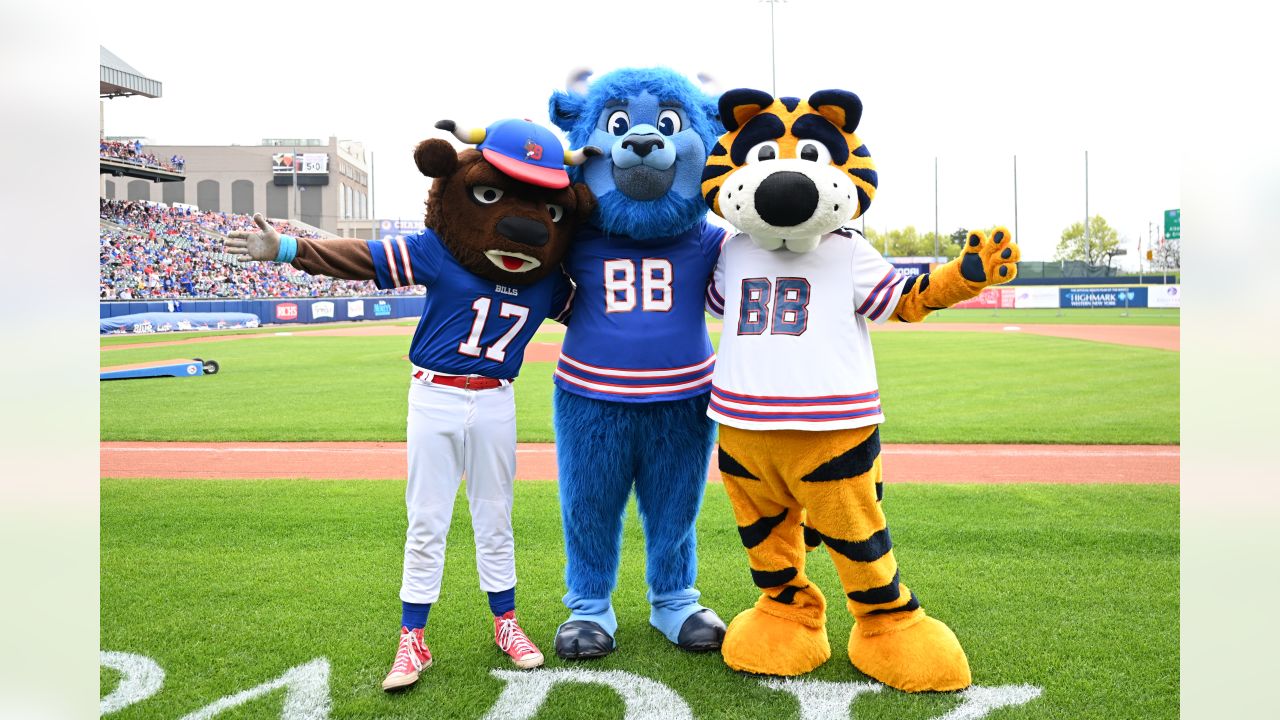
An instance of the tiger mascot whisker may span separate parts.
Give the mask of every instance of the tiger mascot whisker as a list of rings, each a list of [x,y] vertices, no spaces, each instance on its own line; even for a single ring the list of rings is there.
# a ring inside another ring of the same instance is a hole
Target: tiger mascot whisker
[[[718,103],[727,130],[709,155],[701,189],[709,208],[744,231],[725,242],[706,299],[708,311],[724,320],[708,414],[720,423],[720,469],[760,598],[730,623],[721,650],[731,668],[760,674],[799,675],[829,660],[824,594],[805,576],[805,549],[825,544],[836,566],[848,608],[856,621],[848,644],[849,661],[862,672],[892,687],[911,692],[959,690],[972,683],[967,657],[951,628],[926,614],[917,596],[902,583],[881,501],[883,493],[878,425],[884,421],[867,321],[921,321],[929,312],[978,295],[984,287],[1014,279],[1019,253],[1007,229],[971,233],[962,256],[914,279],[905,279],[857,232],[842,226],[868,209],[879,182],[869,151],[855,133],[863,110],[858,96],[844,90],[821,90],[804,100],[747,89],[726,91]]]

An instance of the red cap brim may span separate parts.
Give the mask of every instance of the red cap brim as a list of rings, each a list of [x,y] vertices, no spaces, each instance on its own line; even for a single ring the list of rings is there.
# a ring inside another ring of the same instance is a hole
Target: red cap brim
[[[485,149],[481,151],[484,158],[505,174],[520,181],[543,187],[558,189],[567,187],[570,183],[567,173],[563,169],[549,168],[528,164],[501,154],[489,149]]]

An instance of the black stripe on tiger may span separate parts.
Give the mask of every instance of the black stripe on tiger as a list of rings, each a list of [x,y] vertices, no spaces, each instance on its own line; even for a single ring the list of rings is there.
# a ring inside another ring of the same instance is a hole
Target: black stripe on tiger
[[[732,143],[730,150],[730,158],[734,165],[740,166],[744,164],[747,152],[756,145],[767,140],[775,140],[784,136],[786,129],[782,120],[769,112],[752,117],[742,128]]]
[[[766,516],[747,526],[739,526],[738,530],[742,541],[745,548],[750,549],[762,543],[776,527],[782,523],[788,514],[788,510],[783,510],[780,514],[773,516]]]
[[[718,142],[716,144],[709,154],[711,156],[725,156],[728,152],[722,143]]]
[[[864,144],[853,150],[853,155],[857,157],[870,157],[870,153],[869,150],[865,144]]]
[[[802,587],[794,586],[788,586],[775,596],[768,596],[770,599],[780,603],[789,605],[794,603],[794,598],[797,593],[809,587],[807,585]]]
[[[869,207],[871,200],[869,195],[859,186],[855,186],[859,204],[859,209],[860,213],[864,213]]]
[[[774,571],[762,571],[752,568],[751,573],[754,584],[761,589],[765,589],[784,585],[797,577],[799,571],[794,567],[789,567],[782,570]]]
[[[794,112],[800,101],[800,99],[796,97],[781,97],[777,99],[781,102],[788,112]]]
[[[831,161],[838,166],[843,165],[848,159],[849,154],[847,138],[836,129],[834,125],[824,117],[820,115],[803,115],[796,119],[792,126],[791,133],[794,137],[802,139],[811,139],[822,143],[829,151],[831,155]]]
[[[857,541],[851,541],[833,537],[819,532],[822,539],[830,549],[852,561],[859,562],[874,562],[892,550],[892,543],[888,528],[886,527],[874,533],[867,540]]]
[[[801,482],[826,482],[854,478],[862,475],[872,469],[881,449],[877,427],[863,442],[821,465],[801,478]]]
[[[878,174],[874,169],[853,167],[846,169],[852,176],[868,184],[873,187],[878,188]]]
[[[822,538],[820,533],[808,525],[802,524],[803,538],[806,546],[806,550],[813,550],[820,546]]]
[[[909,276],[906,280],[901,291],[901,295],[905,295],[909,293],[916,283],[919,276]]]
[[[900,612],[908,612],[913,611],[919,608],[920,604],[914,592],[912,592],[908,602],[901,606],[893,608],[872,610],[867,613],[869,615],[879,615]]]
[[[715,165],[709,165],[705,167],[702,177],[702,183],[730,172],[736,168],[731,166]]]
[[[854,591],[847,593],[847,597],[853,601],[866,604],[884,604],[896,601],[900,598],[899,574],[896,570],[895,574],[890,582],[886,585],[862,591]]]
[[[709,209],[715,212],[715,199],[721,186],[717,185],[707,192],[704,199]]]
[[[759,478],[746,469],[742,464],[721,448],[718,454],[718,466],[720,471],[734,476],[739,478],[751,480],[759,480]]]
[[[881,481],[877,481],[875,484],[876,498],[877,502],[881,502],[883,497],[883,493],[884,483]]]

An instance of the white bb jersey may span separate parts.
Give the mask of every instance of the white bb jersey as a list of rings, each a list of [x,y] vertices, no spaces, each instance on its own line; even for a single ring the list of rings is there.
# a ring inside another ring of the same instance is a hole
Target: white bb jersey
[[[843,230],[825,235],[815,250],[807,253],[762,250],[744,233],[726,240],[707,297],[707,309],[724,320],[708,413],[716,422],[744,429],[834,430],[859,427],[883,422],[867,320],[885,322],[891,315],[901,294],[904,279],[862,236]]]

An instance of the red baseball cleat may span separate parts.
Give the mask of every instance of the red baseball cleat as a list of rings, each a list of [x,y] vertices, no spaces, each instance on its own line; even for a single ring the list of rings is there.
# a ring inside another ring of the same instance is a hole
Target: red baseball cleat
[[[495,634],[495,640],[499,648],[507,654],[518,668],[527,669],[539,667],[544,664],[544,656],[530,640],[519,625],[513,610],[494,618]]]
[[[399,645],[392,668],[381,684],[385,692],[409,687],[418,681],[420,671],[432,666],[432,657],[423,638],[423,629],[417,628],[412,630],[402,627]]]

